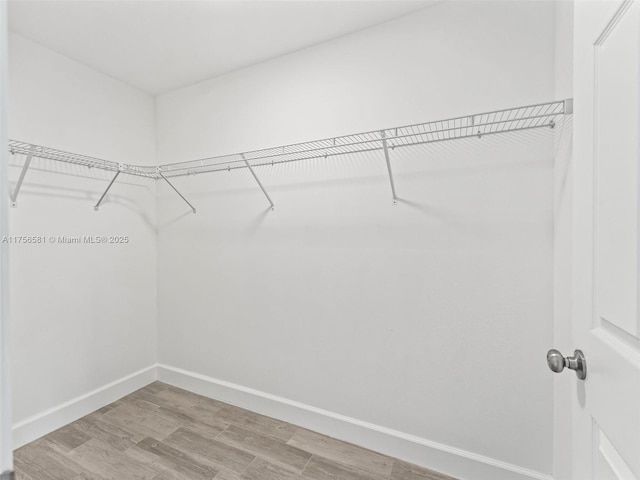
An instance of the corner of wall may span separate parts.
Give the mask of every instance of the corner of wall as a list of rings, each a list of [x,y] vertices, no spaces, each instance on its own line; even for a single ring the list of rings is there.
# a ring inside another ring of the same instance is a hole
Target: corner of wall
[[[155,360],[156,364],[160,361],[159,322],[160,300],[159,299],[160,292],[159,279],[159,274],[160,256],[159,251],[158,204],[158,182],[154,181],[153,187],[155,199],[155,246],[154,244],[156,258],[155,265],[156,270],[155,275],[156,299],[155,304],[155,345],[156,343]],[[158,153],[159,152],[158,137],[158,101],[159,95],[153,95],[153,115],[154,119],[153,134],[155,165],[159,167],[160,163]]]
[[[152,365],[143,369],[56,406],[13,425],[12,432],[14,450],[103,407],[157,380],[157,365]]]

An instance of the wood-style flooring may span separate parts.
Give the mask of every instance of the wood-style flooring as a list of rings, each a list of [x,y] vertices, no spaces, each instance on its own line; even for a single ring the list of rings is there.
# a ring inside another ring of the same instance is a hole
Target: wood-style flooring
[[[454,480],[447,476],[283,422],[161,383],[156,382],[95,412],[16,450],[14,455],[16,480],[308,480]]]

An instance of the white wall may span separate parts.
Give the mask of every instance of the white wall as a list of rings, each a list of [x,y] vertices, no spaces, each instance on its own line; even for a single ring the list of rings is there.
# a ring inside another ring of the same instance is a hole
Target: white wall
[[[543,358],[552,341],[554,152],[553,132],[547,130],[442,144],[392,153],[400,204],[392,207],[384,162],[380,153],[257,169],[277,205],[273,213],[246,170],[174,180],[199,210],[194,216],[166,186],[159,186],[159,359],[162,364],[281,397],[394,430],[425,446],[437,442],[464,455],[541,479],[552,471],[552,381]],[[191,159],[551,100],[554,96],[554,6],[552,2],[446,2],[418,14],[158,97],[156,102],[159,163]],[[408,451],[394,453],[465,478],[491,478],[462,470],[463,461],[441,462]],[[506,478],[523,478],[510,471]]]
[[[155,364],[157,349],[157,292],[155,212],[155,187],[154,183],[135,181],[121,174],[98,213],[92,209],[107,185],[110,176],[80,167],[63,167],[35,159],[18,198],[18,207],[10,212],[11,235],[73,236],[78,235],[123,235],[131,238],[127,245],[12,245],[10,254],[11,310],[14,423],[16,446],[42,434],[92,405],[86,401],[77,408],[66,403]],[[57,54],[17,35],[10,35],[9,60],[9,138],[128,163],[155,164],[154,101],[152,97]],[[12,189],[24,158],[14,158],[9,169]]]
[[[546,102],[553,94],[553,1],[491,2],[453,1],[369,30],[186,88],[158,96],[158,163],[167,163],[188,159],[315,139],[378,129],[391,125],[405,125],[527,103]]]

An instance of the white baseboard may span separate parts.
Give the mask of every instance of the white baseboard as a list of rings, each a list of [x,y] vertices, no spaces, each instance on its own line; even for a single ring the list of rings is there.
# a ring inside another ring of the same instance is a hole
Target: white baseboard
[[[14,424],[12,431],[13,448],[15,449],[105,406],[157,380],[157,365],[152,365],[90,392]]]
[[[471,452],[459,449],[423,438],[328,411],[246,387],[166,365],[158,365],[158,380],[192,392],[245,408],[252,411],[272,417],[385,454],[453,476],[462,480],[553,480],[551,476]]]

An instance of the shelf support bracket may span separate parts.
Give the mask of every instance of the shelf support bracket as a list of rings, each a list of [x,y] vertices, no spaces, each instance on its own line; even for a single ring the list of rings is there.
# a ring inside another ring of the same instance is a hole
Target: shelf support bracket
[[[99,210],[99,207],[103,200],[106,196],[116,179],[117,179],[123,168],[121,164],[118,170],[113,178],[100,198],[97,203],[94,207],[94,210],[97,211]]]
[[[566,99],[563,101],[564,105],[563,114],[567,115],[572,114],[573,114],[573,105],[574,103],[573,98],[568,98],[570,99]]]
[[[196,208],[180,193],[177,189],[162,173],[159,167],[157,171],[160,176],[177,194],[183,199],[185,203],[187,203],[194,213],[196,213]]]
[[[382,141],[383,148],[389,177],[392,195],[393,200],[393,204],[396,205],[397,203],[397,198],[394,181],[393,174],[390,162],[390,158],[386,136],[385,132],[384,130],[380,132]]]
[[[32,146],[30,149],[22,169],[19,177],[14,191],[10,197],[10,201],[11,207],[16,208],[17,206],[17,197],[21,188],[23,182],[30,165],[35,150],[35,146]]]
[[[244,162],[248,168],[258,185],[267,199],[270,204],[271,208],[273,211],[275,207],[273,202],[264,187],[250,164],[246,159],[244,155],[245,154],[240,154],[241,157]]]

